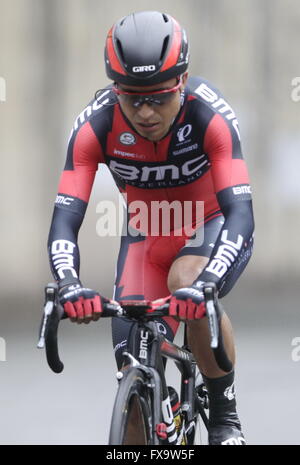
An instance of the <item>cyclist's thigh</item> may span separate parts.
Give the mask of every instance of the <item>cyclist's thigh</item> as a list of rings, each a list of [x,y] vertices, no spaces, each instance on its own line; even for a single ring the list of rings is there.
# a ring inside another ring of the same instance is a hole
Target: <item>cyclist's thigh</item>
[[[212,219],[205,221],[205,223],[197,228],[193,236],[180,243],[180,239],[177,239],[178,246],[178,251],[170,268],[168,276],[168,286],[172,293],[173,292],[180,288],[191,286],[200,274],[207,264],[219,233],[224,223],[224,218],[220,212],[216,212],[216,214]]]
[[[199,227],[191,238],[187,240],[174,259],[184,256],[189,255],[205,257],[210,257],[216,241],[224,223],[224,216],[220,213],[216,213],[217,216],[214,216],[211,220],[207,219],[204,224],[205,225]]]

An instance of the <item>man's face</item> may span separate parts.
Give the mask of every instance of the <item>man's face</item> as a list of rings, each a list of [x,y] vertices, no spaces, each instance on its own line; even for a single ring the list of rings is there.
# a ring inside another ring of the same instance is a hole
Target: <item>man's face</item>
[[[186,85],[187,77],[187,72],[182,77],[181,84],[177,91],[172,93],[166,102],[161,105],[158,105],[154,103],[145,103],[145,102],[138,106],[134,106],[125,96],[119,94],[119,103],[123,112],[136,131],[142,136],[153,142],[158,141],[166,135],[179,111],[181,104],[180,94]],[[179,81],[175,78],[169,80],[159,84],[151,86],[134,86],[118,85],[119,90],[121,91],[138,93],[149,92],[154,92],[160,90],[173,89]]]

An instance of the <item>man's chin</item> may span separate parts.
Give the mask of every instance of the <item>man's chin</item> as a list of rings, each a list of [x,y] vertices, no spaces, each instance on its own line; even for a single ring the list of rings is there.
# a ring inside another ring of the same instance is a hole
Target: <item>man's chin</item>
[[[156,130],[158,131],[149,132],[143,131],[140,129],[136,131],[143,137],[152,142],[157,142],[163,138],[167,133],[169,131]]]

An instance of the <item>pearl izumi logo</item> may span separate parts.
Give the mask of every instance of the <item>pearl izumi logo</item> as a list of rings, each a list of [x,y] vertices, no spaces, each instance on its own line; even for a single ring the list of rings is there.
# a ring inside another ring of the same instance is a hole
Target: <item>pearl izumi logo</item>
[[[188,137],[190,134],[192,130],[192,125],[190,124],[188,124],[178,130],[177,135],[179,142],[185,142]]]
[[[131,133],[127,132],[125,132],[121,134],[119,139],[122,144],[125,145],[132,145],[136,144],[136,140],[135,136]]]

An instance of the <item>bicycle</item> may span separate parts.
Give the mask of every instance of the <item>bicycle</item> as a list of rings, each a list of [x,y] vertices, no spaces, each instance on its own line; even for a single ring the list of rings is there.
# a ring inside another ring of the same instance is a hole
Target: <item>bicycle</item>
[[[127,349],[123,351],[124,363],[117,375],[119,384],[113,408],[109,438],[109,445],[128,445],[132,440],[130,436],[133,420],[138,419],[140,441],[146,445],[188,445],[195,444],[197,427],[201,421],[208,428],[208,418],[205,411],[208,407],[208,397],[203,383],[196,382],[197,366],[194,358],[187,345],[187,339],[185,330],[184,345],[180,347],[166,339],[158,330],[155,318],[168,315],[168,303],[153,310],[149,301],[121,301],[118,306],[108,303],[104,305],[102,317],[127,317],[136,323],[137,331],[131,331],[127,343]],[[41,324],[38,347],[45,348],[48,364],[55,373],[63,372],[64,365],[59,357],[57,335],[60,320],[67,317],[58,300],[57,285],[49,284],[45,289],[45,297],[44,313]],[[233,369],[224,347],[220,327],[220,305],[217,298],[216,286],[212,283],[206,283],[203,289],[209,326],[211,335],[211,347],[218,365],[223,371],[229,372]],[[167,385],[165,372],[164,359],[173,359],[181,374],[181,383],[179,421],[175,423],[170,402],[170,389]]]

